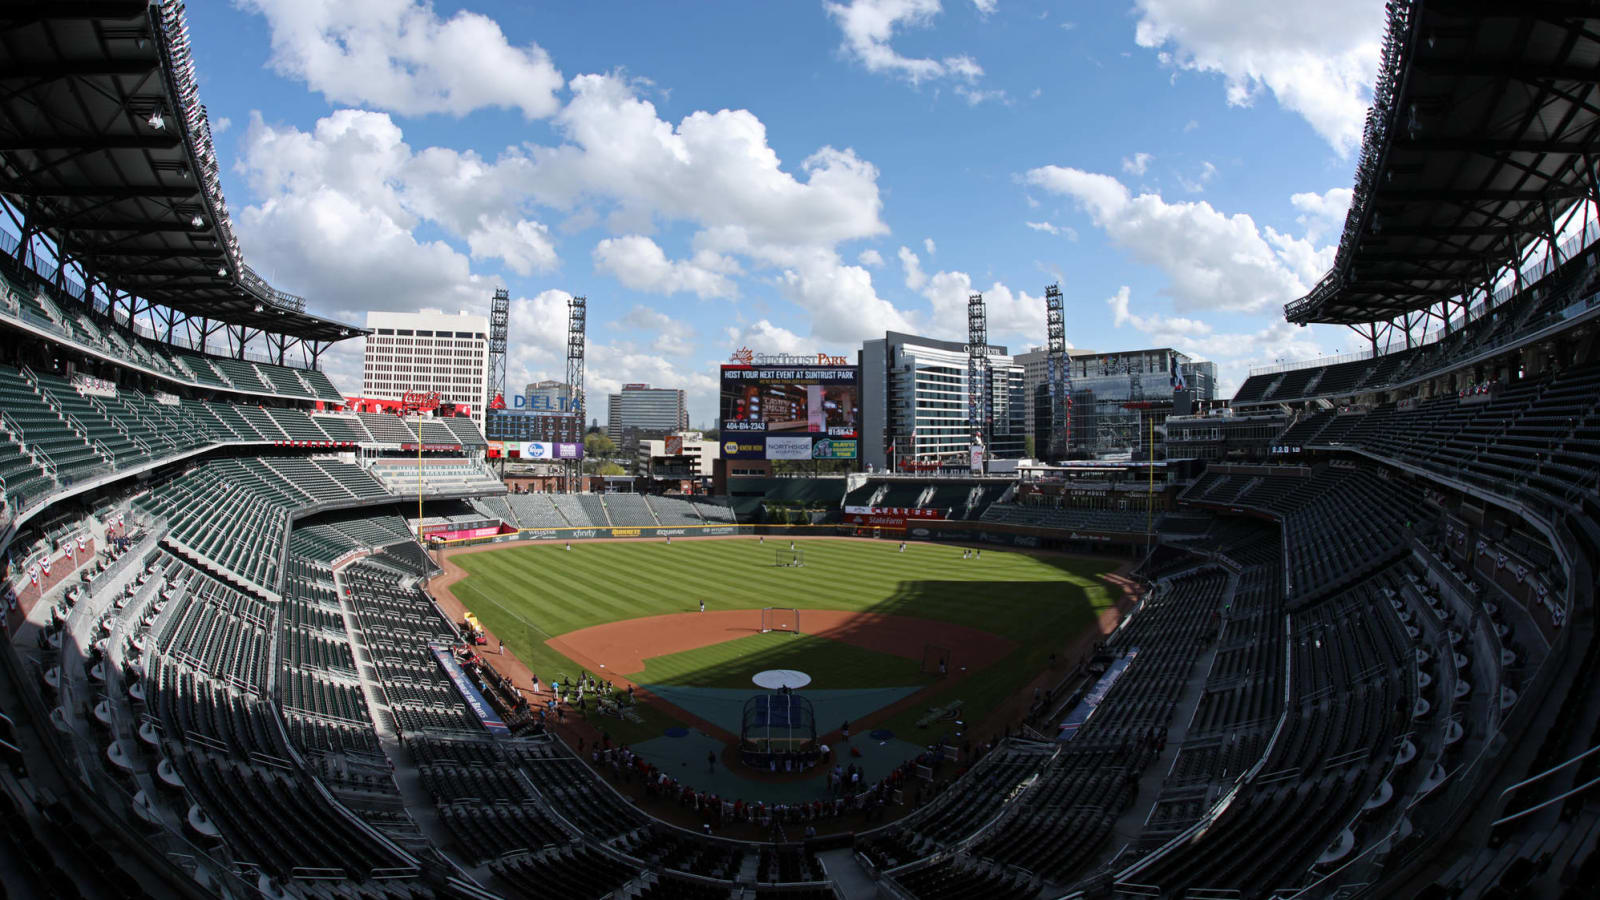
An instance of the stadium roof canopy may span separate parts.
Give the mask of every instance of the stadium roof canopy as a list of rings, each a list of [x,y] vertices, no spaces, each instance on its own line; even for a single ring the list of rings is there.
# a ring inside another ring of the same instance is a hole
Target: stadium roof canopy
[[[303,299],[274,289],[244,265],[220,188],[209,123],[198,96],[181,4],[172,0],[36,0],[7,5],[0,13],[0,193],[22,216],[23,236],[42,235],[53,241],[60,257],[79,264],[90,279],[185,315],[307,340],[328,342],[362,333],[360,329],[305,313]]]
[[[1596,142],[1600,120],[1600,7],[1572,0],[1524,0],[1490,3],[1463,0],[1390,0],[1390,24],[1357,170],[1354,196],[1332,270],[1308,295],[1285,306],[1289,322],[1355,324],[1388,320],[1441,303],[1489,281],[1534,242],[1548,240],[1565,212],[1596,191]]]

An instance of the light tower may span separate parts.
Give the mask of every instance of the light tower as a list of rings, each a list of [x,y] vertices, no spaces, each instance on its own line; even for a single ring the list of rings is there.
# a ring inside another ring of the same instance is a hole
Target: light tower
[[[1071,437],[1071,406],[1070,363],[1067,356],[1064,332],[1064,312],[1063,297],[1058,284],[1052,284],[1045,289],[1047,328],[1047,368],[1051,407],[1051,428],[1048,450],[1049,457],[1056,462],[1068,456]]]
[[[990,428],[990,389],[986,313],[982,293],[969,294],[968,315],[969,328],[968,341],[968,395],[969,417],[972,444],[978,447],[978,463],[973,474],[981,474],[982,460],[989,442]]]
[[[572,413],[578,420],[578,439],[581,445],[584,438],[584,423],[587,412],[584,400],[584,374],[586,319],[586,297],[571,297],[568,302],[569,310],[566,380]],[[579,459],[567,461],[569,493],[581,484],[583,461]]]
[[[483,407],[485,414],[494,398],[498,396],[504,400],[506,388],[506,361],[509,313],[509,294],[505,288],[497,288],[493,294],[491,306],[489,355],[490,359],[489,381],[487,390],[488,396],[484,398]]]

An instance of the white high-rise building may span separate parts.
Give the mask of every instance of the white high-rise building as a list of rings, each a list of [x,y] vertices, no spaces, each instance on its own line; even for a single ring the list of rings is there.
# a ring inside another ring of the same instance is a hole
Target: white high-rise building
[[[473,420],[482,428],[488,399],[489,359],[489,321],[486,316],[466,314],[448,315],[436,310],[425,310],[415,313],[368,312],[366,326],[373,332],[365,339],[362,396],[398,401],[408,391],[438,392],[442,402],[468,405]]]

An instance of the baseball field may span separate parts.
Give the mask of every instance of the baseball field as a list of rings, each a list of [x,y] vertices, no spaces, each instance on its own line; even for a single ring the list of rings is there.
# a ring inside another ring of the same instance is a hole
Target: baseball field
[[[716,706],[757,692],[749,678],[765,669],[797,669],[810,675],[812,697],[829,696],[859,728],[886,729],[907,737],[927,733],[929,711],[959,701],[964,717],[979,723],[1048,669],[1051,656],[1100,623],[1122,592],[1105,577],[1116,565],[1105,560],[984,548],[980,556],[955,546],[876,540],[802,539],[803,566],[786,566],[788,538],[704,540],[531,543],[450,557],[465,575],[446,589],[540,679],[569,678],[583,670],[641,690],[637,721],[606,720],[607,731],[619,741],[640,742],[685,725],[726,739],[734,729]],[[764,606],[798,610],[773,618],[781,624],[797,617],[798,630],[761,631]]]

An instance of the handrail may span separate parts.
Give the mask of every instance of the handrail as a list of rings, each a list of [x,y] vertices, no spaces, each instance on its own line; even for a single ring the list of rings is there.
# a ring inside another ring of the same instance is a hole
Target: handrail
[[[150,454],[150,448],[146,443],[129,432],[117,416],[113,416],[101,401],[93,396],[86,394],[82,396],[126,439],[146,454]]]
[[[1583,793],[1590,788],[1600,784],[1600,775],[1584,784],[1574,788],[1529,808],[1496,820],[1490,826],[1497,827],[1517,820],[1532,814],[1553,804],[1563,801],[1572,796]]]
[[[1497,802],[1503,802],[1511,793],[1536,782],[1600,751],[1600,744],[1597,745],[1555,766],[1507,787],[1497,798]]]

